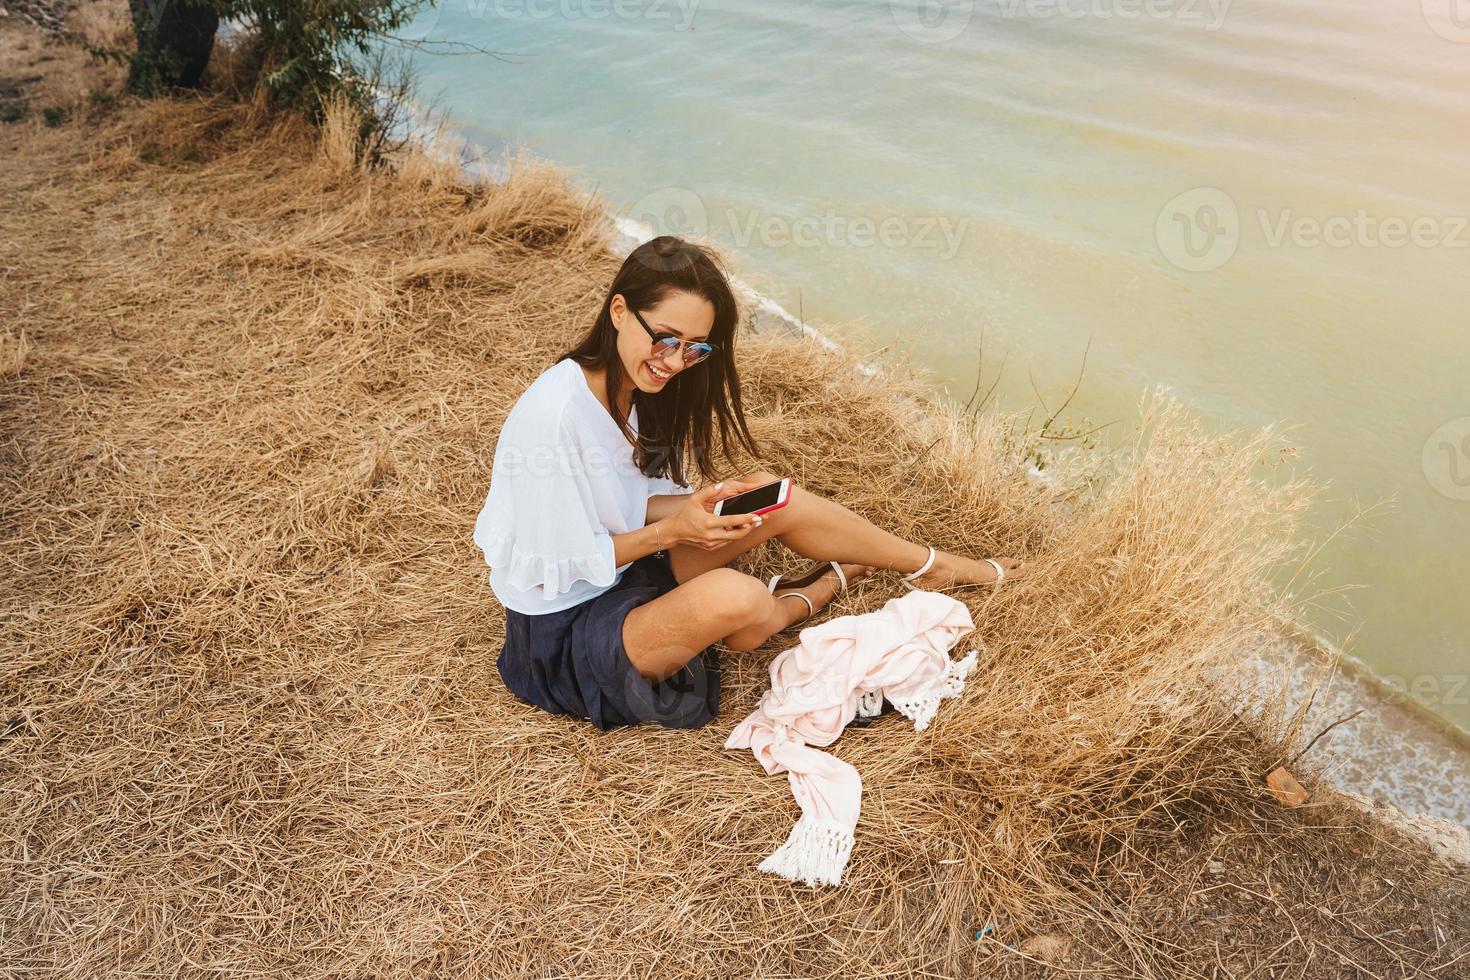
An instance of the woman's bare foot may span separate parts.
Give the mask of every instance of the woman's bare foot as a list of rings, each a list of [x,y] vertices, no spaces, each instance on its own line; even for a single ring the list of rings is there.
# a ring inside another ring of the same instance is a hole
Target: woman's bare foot
[[[961,584],[992,584],[998,576],[995,569],[988,561],[965,558],[938,551],[934,563],[925,574],[910,583],[921,589],[935,590]],[[1009,582],[1024,577],[1028,567],[1024,560],[1013,558],[996,558],[1005,571],[1004,581]]]
[[[774,595],[778,598],[796,593],[801,593],[811,600],[813,611],[820,610],[834,598],[839,587],[838,576],[829,568],[826,573],[810,585],[797,589],[778,589]],[[858,564],[839,563],[850,587],[875,571],[874,566]],[[794,608],[797,621],[808,615],[806,604],[798,600],[784,604]]]

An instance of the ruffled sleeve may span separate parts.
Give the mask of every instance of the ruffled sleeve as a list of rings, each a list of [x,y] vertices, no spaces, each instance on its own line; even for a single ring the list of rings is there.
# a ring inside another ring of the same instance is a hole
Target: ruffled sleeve
[[[520,591],[540,587],[544,598],[553,601],[580,579],[604,587],[613,584],[617,570],[612,536],[598,518],[592,483],[583,467],[569,463],[568,449],[576,444],[563,430],[560,414],[553,422],[530,412],[507,419],[497,443],[490,489],[476,523],[474,538],[490,567],[500,572],[506,584]]]

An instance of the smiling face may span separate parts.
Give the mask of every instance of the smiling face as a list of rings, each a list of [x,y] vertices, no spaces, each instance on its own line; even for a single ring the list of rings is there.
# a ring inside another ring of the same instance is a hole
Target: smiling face
[[[661,358],[654,353],[652,339],[629,308],[622,294],[616,294],[611,301],[610,312],[618,333],[617,349],[627,375],[639,390],[650,394],[660,392],[673,376],[684,370],[702,370],[706,365],[686,365],[681,350],[668,351]],[[707,341],[714,325],[716,313],[714,305],[700,295],[680,290],[670,292],[652,308],[638,311],[654,333],[674,335],[688,341]]]
[[[583,337],[557,360],[572,358],[579,366],[590,389],[632,443],[635,464],[648,476],[665,475],[682,484],[695,472],[708,481],[718,480],[717,454],[731,460],[732,447],[738,444],[746,455],[761,459],[762,454],[745,423],[736,362],[737,329],[741,322],[741,306],[731,287],[718,252],[709,246],[666,235],[647,240],[628,254],[600,301],[595,317]],[[705,359],[687,364],[679,347],[655,353],[651,334],[677,338],[682,345],[701,344],[714,349]],[[631,425],[636,400],[637,426]]]

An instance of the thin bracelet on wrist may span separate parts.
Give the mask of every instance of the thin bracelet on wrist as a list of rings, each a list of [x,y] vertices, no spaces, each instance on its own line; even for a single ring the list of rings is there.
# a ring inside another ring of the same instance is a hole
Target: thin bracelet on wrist
[[[661,543],[661,536],[658,524],[660,522],[655,521],[653,525],[655,531],[656,543],[656,552],[662,552],[663,550]]]

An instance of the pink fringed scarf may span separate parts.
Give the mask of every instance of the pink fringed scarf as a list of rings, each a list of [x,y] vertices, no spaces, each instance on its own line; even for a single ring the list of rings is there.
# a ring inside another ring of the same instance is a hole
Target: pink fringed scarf
[[[862,779],[852,766],[811,746],[830,746],[856,715],[877,716],[884,697],[913,722],[915,732],[926,729],[942,699],[958,696],[978,657],[973,649],[961,661],[951,661],[947,651],[975,626],[967,608],[956,599],[936,592],[916,590],[888,601],[881,609],[862,615],[846,615],[801,630],[799,644],[778,654],[769,667],[772,685],[757,708],[733,729],[723,746],[728,749],[749,748],[769,775],[785,770],[802,815],[784,844],[758,865],[761,870],[813,884],[839,885],[851,851],[861,803]]]

